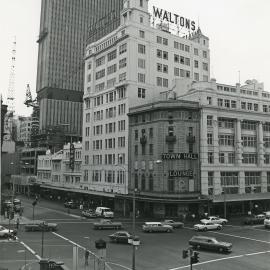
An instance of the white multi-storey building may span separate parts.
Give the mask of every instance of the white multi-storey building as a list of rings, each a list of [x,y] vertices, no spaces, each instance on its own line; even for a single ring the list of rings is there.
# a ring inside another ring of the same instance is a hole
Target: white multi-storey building
[[[201,108],[201,129],[200,150],[201,172],[201,191],[203,195],[210,196],[214,203],[220,203],[220,209],[227,201],[227,207],[229,212],[246,213],[255,208],[262,210],[270,206],[270,121],[269,117],[270,109],[270,93],[265,91],[263,83],[259,83],[255,80],[248,80],[245,85],[236,84],[236,86],[220,84],[213,79],[209,82],[190,82],[190,88],[185,90],[184,88],[175,87],[174,90],[177,91],[178,98],[182,100],[199,101]]]
[[[171,88],[175,78],[190,78],[194,80],[208,81],[209,77],[210,56],[209,49],[209,39],[198,29],[186,39],[170,33],[167,28],[160,25],[156,27],[151,23],[147,0],[130,0],[124,2],[124,8],[121,14],[121,24],[116,30],[96,42],[91,44],[86,48],[85,67],[85,80],[83,125],[84,185],[88,184],[90,189],[99,191],[126,194],[128,193],[128,143],[129,139],[128,128],[129,124],[127,113],[131,107],[153,102],[159,97],[159,93]]]

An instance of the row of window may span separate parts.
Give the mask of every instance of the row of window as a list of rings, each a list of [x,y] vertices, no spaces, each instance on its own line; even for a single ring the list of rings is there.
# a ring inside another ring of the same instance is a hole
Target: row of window
[[[124,184],[125,182],[125,171],[117,171],[117,172],[110,170],[105,170],[104,173],[104,179],[105,183],[111,183]],[[102,173],[103,171],[98,170],[94,170],[92,173],[92,181],[95,182],[101,182],[102,180]],[[84,173],[84,181],[88,181],[88,170],[85,170]]]

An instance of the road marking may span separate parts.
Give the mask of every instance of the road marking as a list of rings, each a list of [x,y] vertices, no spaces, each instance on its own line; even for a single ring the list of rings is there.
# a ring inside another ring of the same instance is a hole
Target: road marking
[[[252,238],[240,236],[236,235],[230,234],[219,232],[208,231],[210,232],[208,233],[221,234],[219,235],[224,235],[237,238],[241,238],[242,239],[254,241],[263,243],[270,244],[270,242],[262,240],[260,240]]]
[[[38,260],[41,260],[41,257],[33,250],[27,245],[23,242],[21,241],[20,243],[28,250],[35,256],[36,256]]]
[[[265,251],[253,253],[238,255],[227,257],[216,259],[211,260],[197,263],[196,266],[199,265],[207,264],[210,263],[220,261],[228,260],[238,258],[249,256],[252,256],[262,254],[270,253],[270,250],[266,251]],[[186,266],[175,267],[177,268],[171,268],[167,270],[177,270],[187,268],[191,266],[189,265],[184,265]]]

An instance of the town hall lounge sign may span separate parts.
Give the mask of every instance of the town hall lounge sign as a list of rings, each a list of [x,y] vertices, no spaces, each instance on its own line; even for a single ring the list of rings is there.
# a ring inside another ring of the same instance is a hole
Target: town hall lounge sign
[[[175,25],[186,28],[186,29],[194,31],[196,28],[195,23],[196,22],[181,16],[156,7],[154,5],[153,7],[153,15],[154,17],[159,19],[162,21],[166,21],[169,23],[175,24]]]
[[[198,158],[198,154],[196,153],[162,153],[162,159],[165,160],[197,160]]]

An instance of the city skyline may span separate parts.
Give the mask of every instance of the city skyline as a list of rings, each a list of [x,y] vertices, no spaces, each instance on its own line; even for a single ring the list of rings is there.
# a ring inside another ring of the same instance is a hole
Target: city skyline
[[[239,70],[240,72],[240,81],[242,85],[248,79],[255,79],[265,83],[265,90],[270,92],[270,80],[267,75],[267,64],[270,59],[269,44],[269,38],[265,37],[265,25],[269,24],[270,19],[267,14],[267,7],[270,7],[270,3],[264,0],[260,1],[260,6],[254,1],[219,1],[219,3],[210,0],[202,2],[193,0],[188,2],[178,3],[176,0],[172,2],[171,8],[167,8],[165,2],[161,0],[151,0],[149,3],[149,12],[152,13],[152,5],[162,8],[193,20],[199,25],[202,30],[210,39],[211,63],[210,69],[212,77],[216,78],[218,82],[222,83],[235,84],[239,79]],[[6,102],[11,60],[12,41],[15,35],[17,42],[17,54],[15,86],[15,102],[16,114],[29,116],[32,110],[26,107],[23,103],[25,98],[26,84],[30,84],[32,95],[36,96],[36,83],[37,61],[38,44],[36,42],[39,31],[40,9],[41,1],[31,0],[24,1],[23,5],[21,1],[15,0],[5,2],[1,0],[1,8],[0,24],[3,29],[1,37],[1,48],[0,52],[1,64],[0,68],[1,74],[0,80],[1,84],[1,93]],[[259,38],[264,40],[258,44]]]

